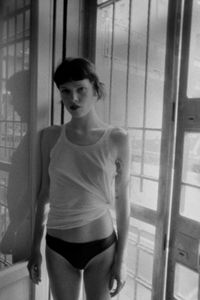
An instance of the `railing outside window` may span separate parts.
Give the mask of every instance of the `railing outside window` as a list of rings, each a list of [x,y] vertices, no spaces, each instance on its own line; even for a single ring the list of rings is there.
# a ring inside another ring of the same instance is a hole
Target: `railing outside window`
[[[132,214],[128,250],[128,279],[125,288],[117,299],[130,300],[150,300],[152,296],[153,270],[156,246],[155,242],[159,195],[160,149],[162,134],[163,100],[166,41],[166,32],[168,5],[168,0],[151,0],[147,1],[135,0],[117,0],[113,1],[99,0],[97,8],[96,64],[98,73],[106,86],[107,98],[103,104],[99,103],[99,110],[102,114],[111,124],[124,127],[128,130],[132,141],[132,156],[131,171],[130,198],[132,205]]]
[[[29,110],[30,104],[29,75],[30,43],[30,0],[10,0],[6,1],[0,1],[0,96],[0,269],[6,267],[24,259],[29,245],[24,241],[25,233],[28,234],[30,220],[26,219],[26,214],[28,214],[28,185],[29,153],[28,149],[29,139]]]

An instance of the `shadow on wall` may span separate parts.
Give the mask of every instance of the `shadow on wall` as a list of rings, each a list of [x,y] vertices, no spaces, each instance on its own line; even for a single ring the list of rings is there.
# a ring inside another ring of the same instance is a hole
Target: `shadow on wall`
[[[25,260],[28,258],[30,252],[31,238],[31,207],[29,181],[29,130],[30,108],[30,75],[28,70],[24,70],[16,73],[9,78],[6,85],[7,93],[10,94],[9,103],[13,108],[13,125],[7,133],[6,139],[13,138],[14,150],[12,155],[11,162],[9,169],[8,185],[7,190],[7,205],[9,220],[8,226],[0,244],[0,252],[5,255],[12,254],[12,263],[14,263]]]

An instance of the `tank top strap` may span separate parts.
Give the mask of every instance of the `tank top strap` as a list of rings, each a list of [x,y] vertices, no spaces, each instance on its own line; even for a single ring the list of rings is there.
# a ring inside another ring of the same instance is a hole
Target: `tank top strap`
[[[105,139],[107,139],[108,140],[112,131],[114,128],[115,127],[110,125],[106,130],[105,135]]]
[[[110,140],[110,136],[114,128],[115,127],[110,125],[106,130],[104,134],[103,140],[102,143],[103,141],[102,145],[104,149],[105,152],[106,150],[105,154],[106,153],[110,155],[112,152]]]
[[[59,146],[60,142],[62,142],[63,138],[63,130],[64,132],[63,127],[63,125],[61,125],[60,128],[60,133],[59,133],[55,142],[50,152],[50,157],[51,159],[54,154],[55,154],[56,150]]]

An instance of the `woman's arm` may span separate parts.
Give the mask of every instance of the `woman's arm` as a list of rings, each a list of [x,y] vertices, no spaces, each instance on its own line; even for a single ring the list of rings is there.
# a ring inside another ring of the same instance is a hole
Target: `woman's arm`
[[[50,152],[56,141],[58,137],[59,132],[57,128],[56,129],[51,127],[46,129],[42,131],[41,138],[41,148],[42,170],[41,183],[39,193],[37,199],[36,206],[36,210],[34,230],[33,239],[32,243],[31,254],[28,264],[28,269],[30,274],[30,278],[32,279],[34,283],[38,284],[41,279],[41,265],[42,261],[41,248],[41,243],[45,227],[46,220],[48,212],[49,192],[49,177],[48,170],[50,159]]]
[[[112,282],[115,278],[117,284],[115,291],[110,295],[114,296],[120,291],[123,286],[125,282],[125,261],[127,244],[128,238],[128,234],[130,214],[130,204],[128,194],[128,189],[130,177],[130,142],[128,134],[124,130],[120,129],[116,129],[115,132],[116,158],[116,170],[117,172],[115,180],[115,200],[116,216],[116,220],[118,240],[116,250],[114,263],[112,273]]]

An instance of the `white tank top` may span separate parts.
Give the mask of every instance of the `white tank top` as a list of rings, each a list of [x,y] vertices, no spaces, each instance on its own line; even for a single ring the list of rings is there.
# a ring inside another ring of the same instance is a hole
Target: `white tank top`
[[[83,226],[100,217],[107,212],[109,208],[113,205],[114,199],[114,178],[116,174],[116,167],[109,148],[109,136],[113,127],[109,127],[95,144],[84,146],[86,145],[78,145],[74,144],[67,139],[65,132],[65,125],[61,129],[61,134],[56,144],[50,154],[49,177],[50,175],[50,208],[47,223],[47,228],[62,229],[68,229]]]

